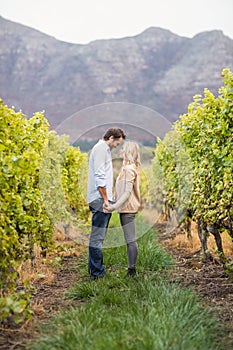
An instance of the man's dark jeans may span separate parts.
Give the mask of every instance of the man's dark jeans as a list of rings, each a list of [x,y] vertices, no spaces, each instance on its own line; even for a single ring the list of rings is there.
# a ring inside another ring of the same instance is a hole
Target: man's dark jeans
[[[89,244],[88,270],[90,275],[90,279],[96,279],[104,276],[105,270],[103,264],[103,255],[102,251],[104,240],[106,235],[109,222],[110,218],[111,218],[111,214],[105,214],[103,211],[103,203],[104,203],[103,199],[97,199],[90,203],[89,207],[92,213],[92,227]]]

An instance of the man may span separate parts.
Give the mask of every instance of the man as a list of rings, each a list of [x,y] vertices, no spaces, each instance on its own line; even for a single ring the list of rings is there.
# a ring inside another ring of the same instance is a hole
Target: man
[[[111,150],[118,147],[125,138],[123,130],[116,128],[109,128],[103,137],[93,148],[90,154],[89,160],[88,183],[88,191],[87,200],[89,204],[89,207],[92,213],[92,226],[89,244],[88,271],[89,271],[90,279],[94,280],[105,275],[105,271],[103,264],[103,256],[102,249],[108,226],[111,215],[111,213],[103,213],[103,206],[107,205],[113,201],[113,174]]]

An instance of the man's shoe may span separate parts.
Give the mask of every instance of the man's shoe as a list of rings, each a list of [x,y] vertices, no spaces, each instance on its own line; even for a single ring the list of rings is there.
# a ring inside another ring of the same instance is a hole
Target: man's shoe
[[[104,274],[102,275],[97,275],[99,276],[91,275],[90,274],[90,279],[91,281],[101,279],[99,278],[104,278],[105,275]]]

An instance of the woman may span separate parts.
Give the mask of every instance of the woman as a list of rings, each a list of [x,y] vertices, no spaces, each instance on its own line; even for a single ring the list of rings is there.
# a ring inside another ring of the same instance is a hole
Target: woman
[[[139,184],[140,182],[140,174],[141,166],[139,148],[138,144],[128,141],[123,146],[119,154],[123,157],[123,164],[116,181],[116,203],[107,205],[103,209],[107,212],[111,212],[117,209],[120,215],[120,220],[127,246],[128,260],[128,269],[127,276],[132,276],[136,274],[136,264],[138,253],[138,246],[136,240],[136,231],[135,218],[141,204]]]

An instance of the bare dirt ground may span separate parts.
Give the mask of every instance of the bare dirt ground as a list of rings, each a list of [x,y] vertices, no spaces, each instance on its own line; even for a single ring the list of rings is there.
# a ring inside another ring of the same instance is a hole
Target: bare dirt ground
[[[172,281],[179,284],[184,287],[192,287],[199,295],[207,307],[212,307],[220,323],[224,326],[223,341],[222,349],[233,349],[233,279],[228,276],[224,271],[221,265],[216,262],[202,262],[197,248],[200,243],[193,241],[191,242],[186,239],[184,235],[166,233],[166,225],[162,223],[153,226],[159,231],[159,242],[173,255],[176,265],[174,270],[170,272],[170,277]],[[0,350],[30,350],[29,341],[34,341],[39,334],[38,325],[47,323],[51,318],[51,316],[62,309],[67,309],[79,303],[64,299],[65,292],[80,280],[79,272],[77,268],[78,263],[83,253],[82,249],[78,245],[74,245],[64,253],[62,262],[58,267],[44,265],[44,274],[48,277],[44,278],[38,278],[38,273],[33,282],[35,288],[32,305],[34,312],[33,320],[25,322],[23,325],[17,326],[10,324],[0,326]],[[40,277],[43,273],[42,265],[41,264],[38,269]],[[71,242],[63,242],[64,245]]]
[[[82,255],[83,248],[75,244],[70,245],[70,241],[62,242],[63,247],[67,247],[66,251],[63,255],[61,264],[56,263],[53,256],[51,258],[52,264],[42,263],[38,264],[36,276],[32,282],[33,287],[35,287],[35,291],[32,295],[32,308],[34,313],[32,321],[27,321],[23,324],[19,326],[10,323],[0,326],[0,350],[30,350],[30,341],[34,341],[39,334],[38,326],[44,324],[48,323],[52,316],[63,309],[67,309],[78,304],[79,303],[65,299],[65,293],[80,280],[79,271],[77,266]],[[42,277],[38,279],[38,273]]]
[[[228,350],[233,349],[233,275],[228,275],[224,270],[222,265],[216,256],[213,262],[207,261],[202,261],[200,254],[200,244],[197,235],[193,234],[193,238],[190,242],[184,234],[174,232],[170,234],[166,234],[166,224],[162,223],[154,225],[154,227],[159,233],[159,241],[172,256],[175,260],[176,265],[174,270],[171,271],[170,276],[171,280],[179,284],[183,287],[190,287],[197,292],[200,298],[208,308],[210,306],[220,323],[224,327],[223,336],[223,343],[222,348]],[[226,237],[223,241],[228,257],[233,258],[232,241],[228,246]],[[210,246],[214,243],[210,242]]]

